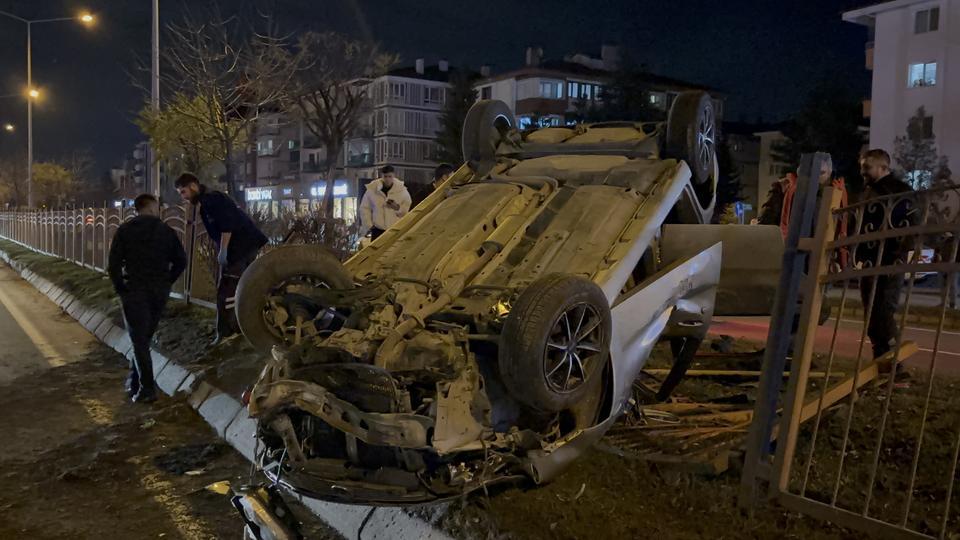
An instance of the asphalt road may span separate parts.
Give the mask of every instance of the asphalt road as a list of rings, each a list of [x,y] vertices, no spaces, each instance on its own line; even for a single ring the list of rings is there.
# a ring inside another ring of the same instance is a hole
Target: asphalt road
[[[717,317],[712,323],[710,333],[714,335],[727,335],[756,342],[760,348],[766,340],[769,321],[768,317]],[[935,368],[937,374],[960,375],[960,331],[943,330],[940,336]],[[916,342],[920,351],[905,362],[907,366],[926,370],[930,369],[936,338],[936,329],[909,325],[905,329],[904,339]],[[840,320],[836,341],[836,350],[839,355],[850,358],[856,358],[859,352],[863,326],[863,321],[852,319]],[[818,329],[815,340],[815,351],[828,354],[836,325],[836,319],[831,319]],[[865,337],[862,359],[868,359],[872,356],[869,338]]]
[[[240,537],[242,526],[228,498],[204,488],[222,480],[238,486],[249,481],[249,464],[229,446],[181,399],[162,398],[153,405],[131,404],[122,389],[127,361],[96,339],[4,264],[0,262],[0,438],[0,487],[0,538],[178,538],[200,540]],[[293,512],[304,521],[306,537],[329,540],[341,537],[296,505]]]
[[[37,291],[4,263],[0,262],[0,385],[27,374],[77,361],[95,344],[95,338],[58,307]]]

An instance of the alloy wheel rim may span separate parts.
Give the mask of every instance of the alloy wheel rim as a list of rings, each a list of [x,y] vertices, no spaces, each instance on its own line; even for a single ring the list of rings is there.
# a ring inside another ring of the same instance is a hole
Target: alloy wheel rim
[[[567,394],[576,390],[586,383],[602,353],[604,340],[604,330],[600,313],[596,308],[587,303],[578,303],[564,310],[557,319],[548,338],[544,358],[544,375],[547,383],[553,392]]]

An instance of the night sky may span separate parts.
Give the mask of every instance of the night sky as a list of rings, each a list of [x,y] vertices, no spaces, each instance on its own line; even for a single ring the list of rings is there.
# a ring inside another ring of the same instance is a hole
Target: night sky
[[[255,1],[219,0],[223,13],[249,12],[253,7],[278,13],[285,29],[337,30],[361,38],[374,39],[401,55],[404,65],[421,56],[431,61],[444,56],[455,65],[493,65],[494,72],[519,67],[527,45],[541,45],[549,59],[578,51],[597,54],[602,41],[620,43],[630,57],[653,72],[712,86],[727,94],[727,120],[785,120],[803,104],[807,92],[822,78],[841,79],[862,94],[869,90],[869,74],[862,68],[866,28],[840,21],[842,10],[871,3],[867,0],[565,0],[489,0],[465,2],[454,0],[291,0]],[[90,149],[101,171],[119,163],[141,137],[131,119],[144,101],[143,93],[131,84],[131,76],[147,77],[136,72],[136,58],[148,59],[150,38],[150,0],[0,0],[0,9],[28,18],[62,17],[88,8],[99,17],[93,31],[71,22],[34,26],[34,80],[45,92],[45,101],[34,110],[36,159],[57,159],[75,149]],[[14,94],[25,86],[25,29],[23,24],[0,17],[0,95]],[[25,148],[26,112],[23,100],[0,98],[0,123],[13,122],[19,129],[17,137],[0,135],[0,155]],[[162,23],[178,19],[185,6],[209,4],[196,0],[161,0]]]

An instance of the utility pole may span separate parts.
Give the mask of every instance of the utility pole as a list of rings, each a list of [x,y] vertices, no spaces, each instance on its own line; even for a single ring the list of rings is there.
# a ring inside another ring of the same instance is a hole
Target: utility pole
[[[152,0],[152,43],[151,102],[154,113],[159,112],[160,108],[160,72],[159,49],[159,0]],[[160,175],[160,166],[159,155],[156,148],[151,145],[150,149],[152,188],[153,193],[159,200],[161,193],[160,184],[161,180]]]
[[[27,163],[27,204],[28,208],[34,208],[33,189],[33,177],[32,173],[33,157],[33,137],[32,106],[34,97],[32,93],[34,90],[32,83],[32,59],[31,32],[32,26],[31,22],[27,22],[27,78],[28,132],[27,136],[28,140]]]

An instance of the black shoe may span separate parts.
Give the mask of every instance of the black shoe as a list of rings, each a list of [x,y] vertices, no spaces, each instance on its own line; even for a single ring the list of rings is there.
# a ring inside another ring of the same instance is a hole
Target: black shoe
[[[131,373],[126,379],[124,387],[128,396],[132,398],[135,395],[139,392],[140,388],[139,379],[135,375]]]
[[[157,399],[157,395],[155,390],[150,390],[142,389],[138,392],[132,396],[131,400],[135,403],[154,403]]]

